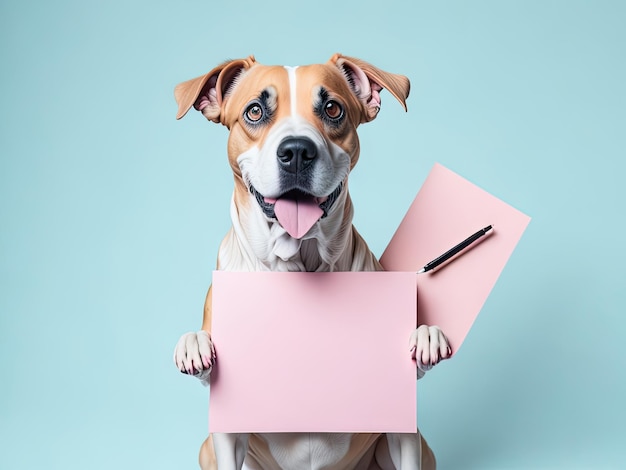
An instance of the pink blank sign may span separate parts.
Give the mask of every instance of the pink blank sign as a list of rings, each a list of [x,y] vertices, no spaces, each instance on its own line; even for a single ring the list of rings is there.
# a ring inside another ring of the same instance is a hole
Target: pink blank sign
[[[229,272],[215,271],[213,277],[213,311],[212,334],[217,354],[217,364],[211,378],[209,417],[209,432],[415,432],[417,426],[416,407],[416,366],[410,355],[408,344],[410,334],[416,325],[416,274],[404,272],[359,272],[325,273]]]

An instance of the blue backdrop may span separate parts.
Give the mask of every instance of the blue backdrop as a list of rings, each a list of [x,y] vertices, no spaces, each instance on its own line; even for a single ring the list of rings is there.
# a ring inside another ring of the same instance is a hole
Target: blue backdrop
[[[439,162],[534,218],[458,355],[431,372],[419,386],[419,423],[444,469],[624,469],[626,379],[623,348],[626,256],[623,249],[626,157],[626,5],[619,1],[457,1],[317,2],[108,1],[3,1],[0,7],[1,120],[0,135],[0,459],[1,469],[154,469],[195,468],[197,452],[206,430],[207,392],[198,382],[178,373],[170,358],[179,334],[200,327],[202,305],[220,241],[229,226],[228,210],[232,181],[225,155],[227,131],[194,113],[177,123],[173,89],[178,82],[203,74],[223,60],[255,54],[259,62],[297,65],[327,60],[334,52],[360,57],[384,69],[409,76],[412,83],[408,114],[385,92],[380,117],[361,128],[362,154],[351,180],[357,227],[380,256],[432,165]]]

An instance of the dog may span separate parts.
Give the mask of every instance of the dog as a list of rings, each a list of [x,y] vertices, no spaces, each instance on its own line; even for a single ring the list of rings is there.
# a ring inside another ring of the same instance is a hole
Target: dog
[[[360,59],[334,54],[327,63],[295,67],[261,65],[252,57],[225,62],[204,75],[179,84],[175,89],[179,120],[193,107],[210,121],[224,125],[229,131],[227,151],[234,178],[234,191],[230,208],[232,226],[219,247],[217,270],[250,271],[374,271],[383,269],[353,225],[353,207],[348,190],[348,177],[358,160],[360,151],[357,127],[376,118],[381,108],[381,92],[386,89],[405,109],[410,87],[406,76],[386,72]],[[324,434],[320,433],[222,434],[215,433],[207,438],[200,450],[201,469],[237,470],[312,469],[345,470],[426,470],[435,468],[435,457],[417,429],[415,434]],[[175,348],[174,361],[180,372],[196,376],[207,384],[216,356],[211,337],[211,291],[210,287],[205,302],[202,330],[182,335]],[[418,380],[434,365],[452,355],[448,340],[438,327],[423,325],[407,333],[408,347],[407,359],[416,361]]]

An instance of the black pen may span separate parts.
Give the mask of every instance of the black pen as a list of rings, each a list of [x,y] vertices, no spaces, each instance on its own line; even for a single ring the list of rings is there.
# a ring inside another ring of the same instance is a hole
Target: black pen
[[[469,237],[446,252],[424,266],[418,273],[418,274],[430,271],[444,263],[474,243],[493,229],[492,225],[489,225],[473,234]]]

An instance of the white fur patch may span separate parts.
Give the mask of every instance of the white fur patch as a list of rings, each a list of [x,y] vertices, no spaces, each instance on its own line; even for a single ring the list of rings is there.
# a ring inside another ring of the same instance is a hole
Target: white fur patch
[[[290,88],[290,105],[291,105],[290,109],[292,117],[297,115],[296,108],[296,102],[297,104],[296,95],[297,90],[296,85],[296,70],[298,66],[293,67],[289,66],[284,66],[288,73]]]
[[[307,433],[302,433],[290,434],[275,434],[263,436],[267,439],[271,454],[282,469],[300,469],[321,470],[339,462],[349,450],[351,434]]]

